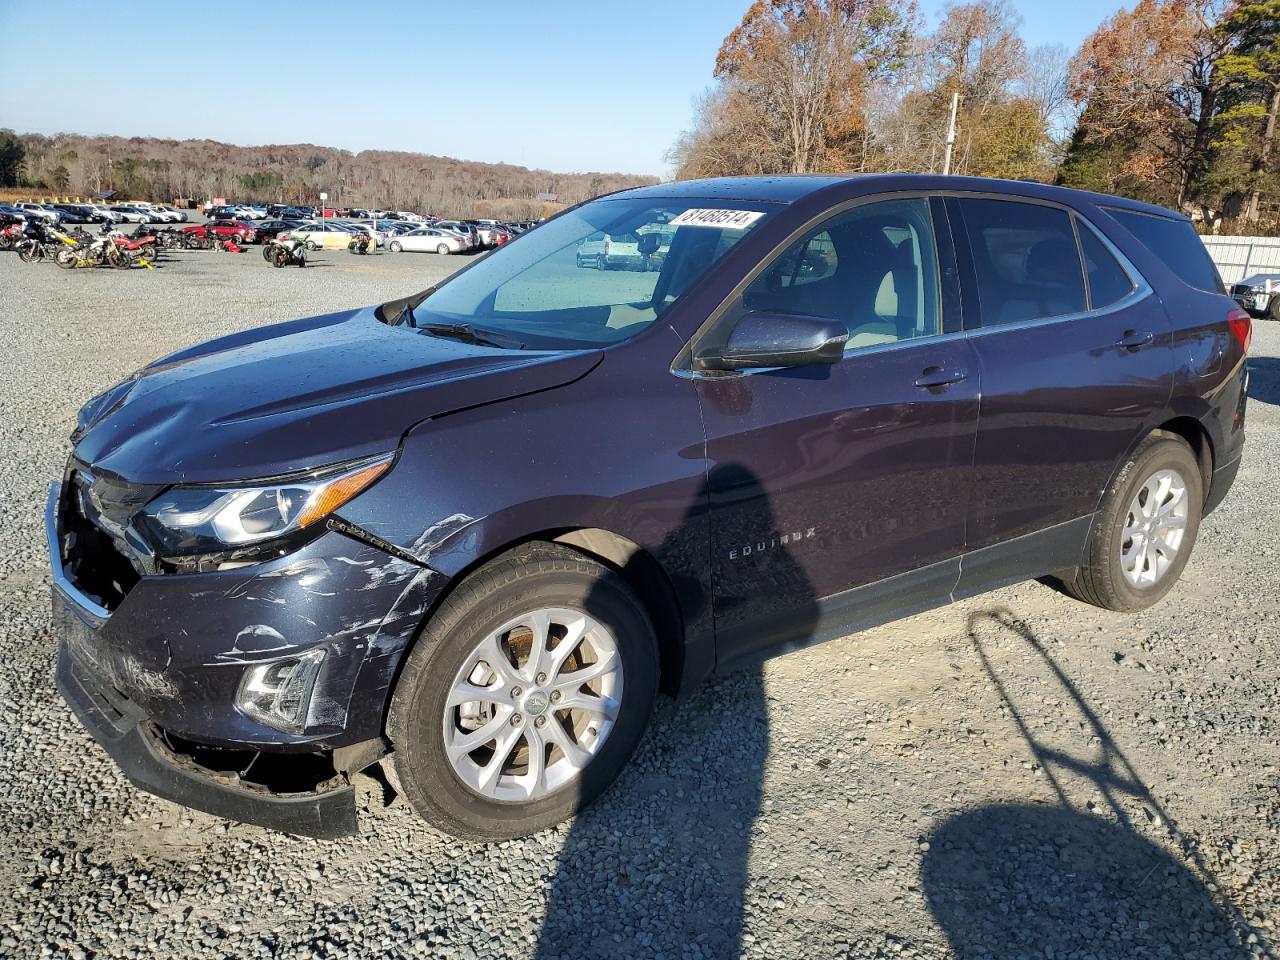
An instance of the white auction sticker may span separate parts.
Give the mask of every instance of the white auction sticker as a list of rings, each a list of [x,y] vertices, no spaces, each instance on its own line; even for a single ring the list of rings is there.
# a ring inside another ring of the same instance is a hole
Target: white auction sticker
[[[684,212],[669,222],[672,227],[691,226],[736,229],[745,229],[764,216],[763,212],[727,209],[691,209]]]

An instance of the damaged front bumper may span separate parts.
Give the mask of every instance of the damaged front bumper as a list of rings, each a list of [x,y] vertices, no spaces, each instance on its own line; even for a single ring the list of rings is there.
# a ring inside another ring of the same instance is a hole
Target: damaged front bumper
[[[403,653],[445,581],[443,575],[333,530],[290,555],[249,567],[204,573],[143,575],[114,605],[81,590],[69,570],[76,545],[61,534],[59,511],[72,509],[54,483],[46,508],[46,524],[53,585],[53,623],[60,640],[57,684],[77,716],[135,784],[148,792],[218,815],[304,835],[323,837],[346,835],[355,829],[354,798],[347,778],[379,756],[387,698]],[[286,732],[263,724],[236,707],[237,689],[247,668],[316,650],[325,652],[299,731]]]
[[[134,785],[159,797],[224,818],[250,823],[293,834],[328,839],[351,835],[357,828],[354,788],[340,777],[303,793],[281,793],[243,780],[234,774],[222,776],[170,751],[142,711],[119,691],[103,686],[72,656],[65,641],[59,646],[56,677],[58,689],[77,717]]]

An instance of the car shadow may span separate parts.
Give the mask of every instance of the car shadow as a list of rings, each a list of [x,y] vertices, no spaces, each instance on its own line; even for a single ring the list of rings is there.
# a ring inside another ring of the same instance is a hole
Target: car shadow
[[[613,788],[573,819],[557,860],[535,953],[539,960],[598,960],[666,953],[668,957],[734,958],[740,955],[751,836],[761,802],[763,771],[769,743],[769,721],[760,668],[741,670],[705,685],[678,706],[663,700],[635,757]],[[752,505],[740,518],[752,530],[749,540],[777,530],[774,516],[757,478],[738,465],[714,468],[680,524],[659,550],[706,550],[708,490],[729,486]],[[790,590],[800,589],[797,616],[815,626],[818,607],[807,578],[784,548],[771,557],[771,576],[783,576]]]
[[[1248,393],[1251,400],[1280,405],[1280,358],[1268,356],[1254,356],[1249,359],[1247,364],[1249,373]]]
[[[1056,797],[1056,804],[995,803],[949,818],[930,833],[921,869],[925,900],[959,960],[998,957],[1250,957],[1245,940],[1253,931],[1239,911],[1214,897],[1215,880],[1198,853],[1153,795],[1098,716],[1030,628],[1005,608],[992,608],[970,615],[968,634],[985,673]],[[1041,669],[1034,704],[1052,704],[1053,718],[1034,716],[1030,701],[1020,704],[992,660],[992,651],[1005,646]],[[1089,741],[1091,757],[1049,745],[1046,740],[1073,726]],[[1134,824],[1135,814],[1165,832],[1166,845],[1142,836]],[[1070,799],[1083,791],[1099,798],[1081,810]]]

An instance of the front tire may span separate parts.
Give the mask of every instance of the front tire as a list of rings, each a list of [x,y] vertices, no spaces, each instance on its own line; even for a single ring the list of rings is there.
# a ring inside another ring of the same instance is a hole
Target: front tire
[[[490,562],[457,586],[434,614],[408,657],[392,699],[388,723],[396,775],[411,806],[433,826],[463,839],[494,840],[525,836],[553,826],[584,808],[614,781],[638,745],[652,711],[657,689],[658,663],[655,633],[643,608],[618,572],[574,551],[549,544],[530,544]]]
[[[1173,588],[1190,557],[1198,531],[1204,500],[1201,468],[1190,446],[1182,438],[1159,432],[1147,438],[1127,460],[1105,495],[1090,532],[1085,563],[1063,582],[1068,593],[1080,600],[1116,612],[1135,612],[1153,605]]]
[[[402,245],[397,241],[392,241],[388,248],[390,252],[394,253],[398,253],[402,252]]]
[[[1265,314],[1269,320],[1280,321],[1280,294],[1275,294],[1270,298]]]

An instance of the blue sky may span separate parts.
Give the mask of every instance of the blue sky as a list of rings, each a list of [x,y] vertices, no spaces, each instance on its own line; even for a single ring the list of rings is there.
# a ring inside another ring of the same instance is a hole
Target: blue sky
[[[242,144],[308,142],[350,149],[400,149],[558,170],[665,174],[664,154],[691,117],[694,98],[709,85],[717,46],[744,14],[749,0],[601,0],[362,2],[189,2],[77,4],[0,0],[0,37],[30,41],[23,55],[0,57],[0,127],[46,133],[67,132],[207,138]],[[1052,41],[1074,49],[1122,0],[1015,0],[1029,46]],[[935,23],[944,0],[920,0],[928,24]],[[157,78],[131,84],[131,70],[158,65]]]

